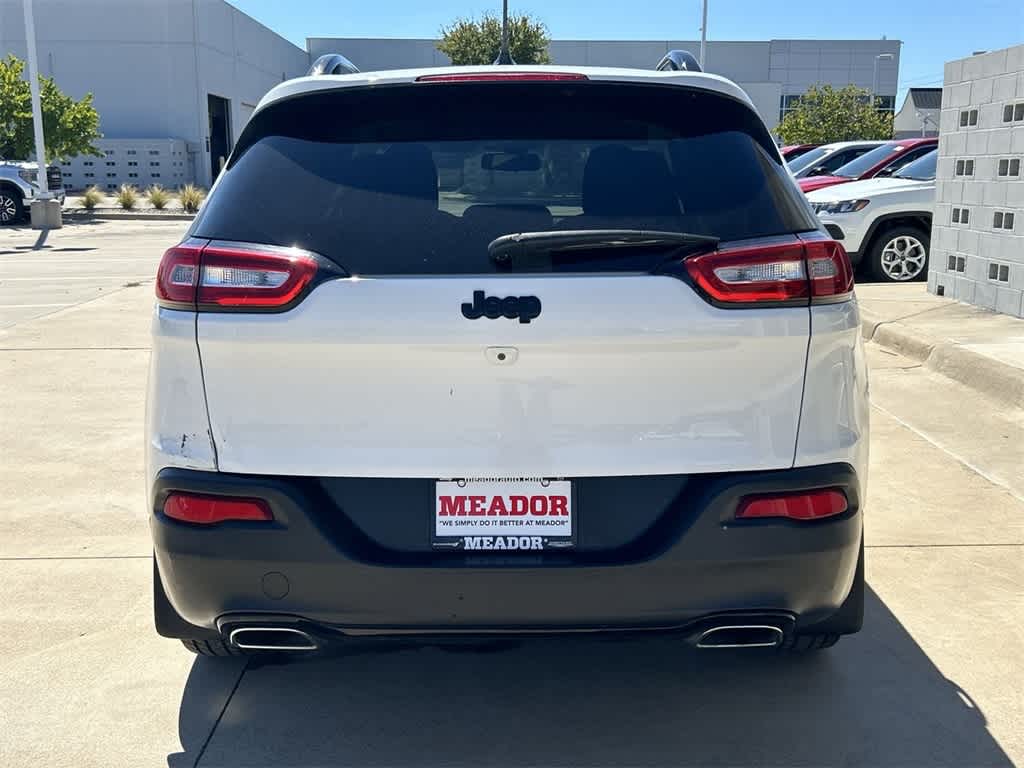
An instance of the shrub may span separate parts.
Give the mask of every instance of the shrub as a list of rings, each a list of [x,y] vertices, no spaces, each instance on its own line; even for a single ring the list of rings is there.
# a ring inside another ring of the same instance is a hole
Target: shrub
[[[185,212],[190,213],[196,213],[205,197],[205,191],[190,184],[181,188],[179,195],[180,201]]]
[[[81,206],[89,210],[93,209],[103,200],[106,195],[94,185],[87,188],[84,192],[79,201]]]
[[[159,185],[153,185],[148,188],[146,194],[149,201],[154,208],[160,210],[165,208],[170,199],[170,194]]]
[[[137,189],[134,186],[125,184],[121,186],[116,196],[116,200],[123,209],[129,210],[135,207],[138,197]]]

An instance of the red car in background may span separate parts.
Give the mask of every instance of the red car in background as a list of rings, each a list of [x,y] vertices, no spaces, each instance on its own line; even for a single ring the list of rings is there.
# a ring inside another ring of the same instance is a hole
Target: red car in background
[[[821,145],[815,144],[801,144],[797,145],[792,145],[782,146],[780,149],[780,153],[784,161],[788,162],[804,154],[810,150],[815,148]]]
[[[863,154],[834,171],[832,175],[814,176],[798,179],[799,186],[805,193],[815,190],[839,184],[878,177],[890,176],[902,167],[932,151],[937,147],[938,139],[933,137],[890,141]]]

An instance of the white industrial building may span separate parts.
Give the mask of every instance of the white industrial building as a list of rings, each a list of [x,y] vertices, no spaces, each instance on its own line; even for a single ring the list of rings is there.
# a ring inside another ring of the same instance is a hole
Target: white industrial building
[[[305,51],[222,0],[47,0],[34,3],[40,73],[54,77],[62,90],[76,99],[91,91],[101,122],[103,158],[76,158],[64,164],[65,186],[76,190],[92,184],[110,188],[122,183],[178,185],[189,181],[208,187],[261,96],[277,82],[303,74],[313,59],[326,52],[341,52],[363,70],[446,65],[448,61],[431,39],[308,38]],[[900,45],[899,40],[823,40],[709,41],[705,68],[734,80],[746,90],[771,129],[809,86],[820,83],[841,87],[851,83],[877,92],[887,108],[893,109],[898,80]],[[652,68],[666,51],[679,47],[697,53],[699,41],[613,41],[552,40],[549,51],[554,64]],[[0,0],[0,52],[26,56],[21,0]]]
[[[878,40],[816,40],[708,41],[704,68],[735,81],[747,92],[770,129],[774,129],[783,115],[811,85],[827,83],[840,88],[851,83],[877,93],[886,109],[894,109],[897,87],[901,41],[882,39]],[[448,65],[451,61],[436,49],[437,41],[432,39],[307,38],[307,48],[312,59],[325,53],[341,52],[362,70],[375,70]],[[698,53],[700,41],[669,40],[625,41],[607,40],[551,40],[549,54],[553,64],[653,68],[668,49],[683,49]]]
[[[161,181],[167,186],[178,186],[167,163],[184,162],[185,180],[209,186],[220,156],[226,156],[259,99],[277,82],[303,74],[310,66],[307,53],[222,0],[47,0],[33,4],[40,74],[54,77],[59,87],[75,99],[92,92],[105,138],[99,148],[114,153],[105,158],[78,158],[66,168],[66,187],[79,188],[95,183],[101,185]],[[0,0],[0,51],[26,57],[22,0]],[[146,176],[129,177],[143,168]],[[184,150],[184,158],[172,153]]]

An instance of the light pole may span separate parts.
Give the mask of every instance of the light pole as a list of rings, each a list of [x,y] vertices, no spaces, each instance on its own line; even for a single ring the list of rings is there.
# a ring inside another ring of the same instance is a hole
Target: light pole
[[[699,62],[702,72],[705,68],[706,32],[707,24],[708,0],[703,0],[702,5],[702,13],[701,36],[699,56]]]
[[[508,12],[508,0],[503,0],[503,6],[501,40],[499,53],[498,57],[494,63],[501,65],[511,65],[515,63],[511,55],[509,47]]]
[[[872,99],[872,106],[876,106],[875,102],[876,102],[878,86],[878,62],[882,60],[894,60],[894,55],[890,53],[884,53],[876,55],[874,62],[871,97]]]
[[[37,173],[36,182],[40,191],[38,198],[29,205],[33,228],[40,229],[56,228],[61,226],[61,213],[59,203],[51,199],[46,172],[46,159],[37,64],[36,44],[32,0],[23,0],[24,18],[33,120]]]

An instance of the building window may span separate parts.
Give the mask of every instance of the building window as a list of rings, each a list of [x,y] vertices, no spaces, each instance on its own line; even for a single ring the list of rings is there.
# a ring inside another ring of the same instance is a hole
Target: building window
[[[128,176],[130,178],[136,178],[138,177],[138,173],[129,173]]]
[[[158,173],[152,173],[150,174],[151,178],[160,178],[162,174]]]
[[[1013,104],[1007,104],[1004,106],[1003,117],[1003,122],[1013,122],[1024,121],[1024,102]]]
[[[800,95],[782,95],[780,103],[780,122],[790,112],[794,110],[800,103],[802,96]]]
[[[138,162],[136,161],[130,161],[126,164],[130,167],[136,167],[138,166]]]
[[[127,150],[126,154],[129,155],[135,155],[137,154],[137,150],[133,150],[129,149],[131,150]]]
[[[978,125],[978,109],[971,109],[969,110],[962,110],[960,113],[960,127],[973,127]]]
[[[157,167],[161,166],[159,161],[154,161],[156,162],[151,161],[149,164],[150,167]]]
[[[90,172],[86,172],[88,173],[84,173],[84,177],[87,178],[93,178],[95,174]]]
[[[161,151],[157,150],[151,150],[153,149],[149,150],[148,149],[148,154],[152,156],[155,155],[159,155]]]
[[[104,153],[106,157],[110,157],[114,155],[116,151],[112,150],[108,150]]]
[[[964,208],[954,207],[952,210],[952,223],[957,224],[969,224],[970,211],[968,208]]]
[[[83,163],[83,167],[84,166],[90,167],[94,165],[94,162],[92,161],[84,161]]]
[[[955,176],[974,176],[974,168],[975,164],[973,159],[961,159],[956,161],[955,168]]]
[[[1020,164],[1021,162],[1019,158],[1002,158],[998,160],[997,173],[998,177],[1016,177],[1020,175]]]
[[[107,173],[106,176],[108,178],[116,178],[117,174],[115,173]]]
[[[109,161],[105,163],[106,166],[111,167],[115,166],[116,164],[117,163],[113,161]]]

